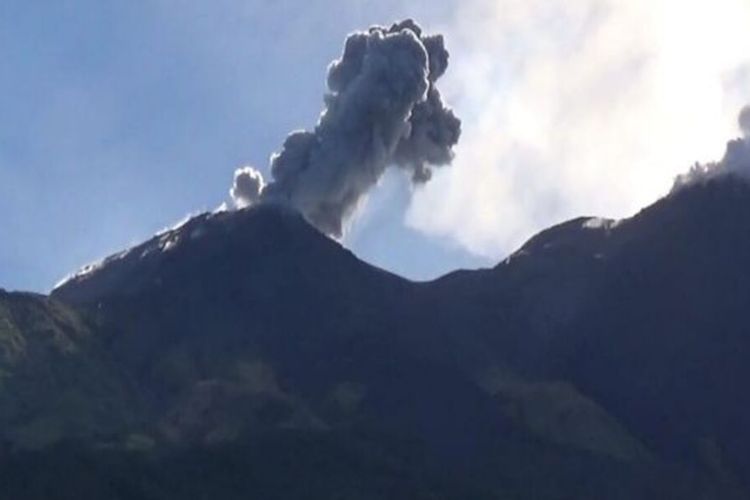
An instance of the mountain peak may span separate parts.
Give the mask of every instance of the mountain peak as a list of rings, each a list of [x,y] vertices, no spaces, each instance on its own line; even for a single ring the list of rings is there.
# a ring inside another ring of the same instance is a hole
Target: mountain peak
[[[264,204],[239,210],[202,213],[156,235],[145,242],[85,267],[56,286],[52,293],[54,297],[73,303],[91,303],[106,297],[132,295],[154,286],[161,286],[167,276],[179,280],[219,271],[231,265],[237,265],[238,274],[244,266],[267,266],[272,259],[278,261],[282,253],[288,264],[304,259],[305,254],[314,255],[348,253],[337,243],[316,230],[297,212],[284,206],[275,204]]]

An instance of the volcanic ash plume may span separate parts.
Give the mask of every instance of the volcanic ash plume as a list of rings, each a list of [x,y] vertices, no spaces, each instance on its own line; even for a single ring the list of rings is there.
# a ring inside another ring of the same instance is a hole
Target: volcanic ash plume
[[[264,187],[258,173],[246,167],[235,174],[235,185],[231,192],[237,206],[245,206],[257,200],[286,203],[297,209],[313,224],[327,234],[337,237],[342,235],[344,221],[355,209],[362,198],[376,183],[387,167],[392,165],[406,170],[414,183],[423,183],[431,179],[432,167],[449,164],[460,135],[460,121],[444,103],[435,84],[448,67],[448,56],[442,35],[427,36],[411,19],[387,27],[374,26],[366,32],[354,33],[347,38],[341,58],[329,66],[327,81],[329,92],[324,98],[325,108],[314,131],[295,131],[286,138],[281,151],[271,157],[272,181]]]

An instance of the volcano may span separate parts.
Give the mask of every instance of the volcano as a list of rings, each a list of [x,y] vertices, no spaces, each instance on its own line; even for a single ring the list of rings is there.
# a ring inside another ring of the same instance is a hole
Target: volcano
[[[127,499],[216,498],[512,498],[517,499],[750,498],[750,397],[743,384],[750,379],[750,335],[746,313],[750,298],[750,184],[727,175],[682,188],[628,219],[616,221],[585,217],[545,230],[492,269],[455,272],[431,282],[413,282],[366,264],[292,210],[272,204],[201,215],[73,275],[47,295],[0,293],[0,488],[3,498],[102,498]]]

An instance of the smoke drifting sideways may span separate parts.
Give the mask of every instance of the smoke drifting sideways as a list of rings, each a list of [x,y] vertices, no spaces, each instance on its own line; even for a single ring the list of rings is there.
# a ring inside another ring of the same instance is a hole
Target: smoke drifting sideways
[[[449,164],[461,132],[461,122],[444,103],[436,84],[447,68],[449,56],[442,35],[425,35],[413,20],[405,20],[389,27],[373,26],[368,31],[351,34],[346,40],[341,58],[329,65],[327,79],[328,92],[324,98],[324,109],[314,131],[293,131],[286,139],[280,151],[271,157],[270,166],[272,179],[267,185],[258,171],[247,166],[235,172],[234,184],[230,193],[238,208],[267,202],[287,204],[298,210],[318,229],[333,237],[342,237],[345,222],[388,167],[400,168],[407,172],[413,183],[422,184],[430,180],[433,168]]]
[[[738,119],[738,125],[743,137],[728,141],[726,152],[721,161],[704,164],[696,164],[686,173],[676,177],[672,193],[684,187],[707,181],[725,175],[732,175],[750,181],[750,104],[741,110]]]

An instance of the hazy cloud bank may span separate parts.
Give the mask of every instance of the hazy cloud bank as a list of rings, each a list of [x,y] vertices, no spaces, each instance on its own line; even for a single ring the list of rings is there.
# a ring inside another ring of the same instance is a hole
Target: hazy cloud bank
[[[472,0],[462,3],[452,21],[441,28],[451,45],[455,63],[442,84],[446,97],[461,111],[465,136],[457,148],[454,168],[438,172],[430,185],[418,190],[406,218],[411,225],[429,234],[450,237],[475,253],[498,258],[544,226],[578,215],[626,216],[668,192],[675,176],[696,162],[720,157],[727,138],[736,135],[737,110],[750,99],[750,4],[745,0],[727,0],[683,2],[672,0]]]

